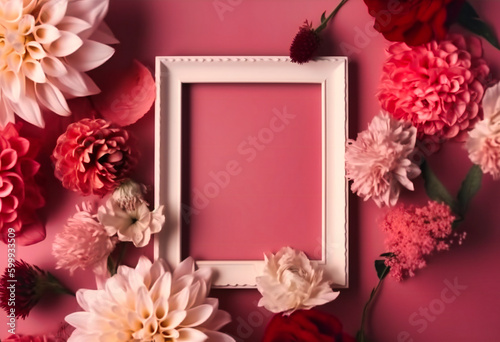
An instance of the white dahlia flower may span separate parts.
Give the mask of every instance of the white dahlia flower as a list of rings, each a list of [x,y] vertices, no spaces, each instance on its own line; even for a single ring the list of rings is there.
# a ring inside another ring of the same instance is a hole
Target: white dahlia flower
[[[192,258],[185,259],[173,272],[166,271],[167,267],[161,259],[152,263],[145,257],[141,257],[135,269],[125,266],[119,266],[117,274],[106,281],[103,289],[95,290],[80,289],[77,293],[77,301],[84,311],[70,314],[66,317],[66,321],[76,328],[67,342],[135,341],[140,342],[188,342],[236,342],[233,338],[217,330],[229,322],[230,318],[228,313],[218,309],[218,299],[206,297],[210,289],[211,270],[206,269],[194,270],[194,262]]]
[[[103,21],[108,9],[109,0],[0,0],[0,127],[4,127],[7,123],[15,121],[14,114],[39,127],[45,127],[40,106],[61,115],[70,115],[70,110],[66,101],[67,98],[94,95],[100,90],[85,72],[100,66],[113,55],[114,49],[105,44],[118,43]]]

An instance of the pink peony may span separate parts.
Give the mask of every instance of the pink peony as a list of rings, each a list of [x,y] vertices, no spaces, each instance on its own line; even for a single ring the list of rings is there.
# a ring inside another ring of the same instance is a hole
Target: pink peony
[[[63,268],[68,269],[72,275],[77,268],[85,269],[90,268],[98,275],[106,274],[107,270],[107,256],[114,250],[117,240],[109,237],[104,227],[97,219],[97,212],[91,204],[83,203],[81,209],[77,207],[78,212],[69,218],[62,232],[56,235],[52,248],[52,253],[57,260],[56,269]]]
[[[450,209],[447,205],[430,200],[426,206],[419,208],[412,206],[405,207],[401,205],[392,209],[387,214],[382,223],[382,229],[389,234],[386,239],[387,251],[394,255],[386,260],[386,265],[391,268],[390,273],[399,281],[404,278],[414,276],[416,270],[423,268],[426,264],[425,257],[436,251],[448,250],[454,238],[457,238],[460,245],[466,233],[460,234],[452,231],[452,224],[455,219]]]
[[[475,126],[473,130],[469,132],[469,136],[466,145],[469,153],[469,157],[473,163],[479,165],[484,173],[490,173],[494,179],[500,179],[500,82],[494,86],[486,90],[483,101],[484,116],[484,120],[478,122]]]
[[[57,143],[52,155],[52,159],[55,163],[55,174],[65,188],[79,192],[83,195],[94,194],[104,196],[116,188],[128,175],[137,162],[137,155],[128,132],[121,128],[113,126],[110,122],[100,119],[91,119],[85,118],[68,126],[67,131],[58,138]]]
[[[34,177],[37,173],[40,166],[37,162],[33,160],[36,154],[30,141],[25,138],[21,137],[13,124],[9,123],[4,130],[0,131],[0,233],[3,241],[7,243],[9,239],[8,235],[14,228],[16,243],[23,245],[28,245],[42,241],[45,237],[45,227],[36,214],[35,210],[43,207],[45,203],[38,186],[35,181]]]
[[[410,47],[404,43],[394,43],[388,49],[389,57],[383,68],[383,73],[378,96],[382,108],[397,118],[409,121],[417,128],[419,139],[429,136],[436,136],[445,139],[456,138],[460,140],[464,139],[466,130],[470,130],[473,126],[482,116],[481,102],[484,90],[485,80],[489,73],[489,69],[482,57],[481,41],[477,38],[471,37],[468,45],[462,35],[454,34],[439,43],[435,41],[414,47]]]
[[[394,119],[384,113],[374,117],[367,130],[359,133],[356,140],[349,139],[346,146],[345,163],[347,178],[352,181],[351,190],[366,201],[371,197],[380,208],[384,205],[391,206],[396,205],[399,195],[401,185],[408,189],[413,191],[413,183],[409,180],[421,174],[418,166],[410,161],[408,157],[414,150],[416,139],[416,129],[410,123]]]

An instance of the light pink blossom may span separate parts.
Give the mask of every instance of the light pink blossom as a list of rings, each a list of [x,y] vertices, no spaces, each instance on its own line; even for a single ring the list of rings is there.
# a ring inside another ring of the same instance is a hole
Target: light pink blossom
[[[416,270],[423,268],[426,264],[426,257],[436,251],[448,250],[454,239],[458,239],[459,245],[465,237],[465,233],[461,234],[452,231],[452,224],[455,218],[450,209],[447,205],[433,201],[429,201],[427,205],[423,207],[418,207],[412,206],[404,207],[403,205],[393,208],[388,212],[381,225],[383,230],[387,233],[386,244],[387,251],[393,255],[387,259],[385,263],[390,269],[392,276],[399,280],[414,276]]]
[[[347,178],[352,181],[351,190],[366,201],[371,197],[380,208],[384,205],[393,206],[397,203],[401,186],[413,191],[413,184],[410,180],[420,174],[420,169],[408,157],[414,150],[416,139],[416,128],[409,123],[392,118],[384,112],[373,118],[366,131],[359,133],[356,140],[349,139],[346,146],[345,163]]]
[[[469,153],[469,157],[473,163],[479,165],[484,173],[490,173],[494,179],[500,179],[500,82],[494,86],[486,90],[483,100],[484,118],[476,124],[473,130],[469,132],[469,136],[466,145]]]
[[[382,108],[398,119],[410,121],[418,130],[418,138],[422,140],[426,136],[437,136],[442,139],[456,138],[460,140],[464,140],[466,133],[482,116],[481,100],[484,92],[485,80],[489,73],[489,69],[482,57],[482,49],[480,40],[472,36],[467,43],[463,36],[454,33],[445,40],[439,42],[433,41],[427,44],[411,47],[403,43],[394,43],[388,49],[389,57],[384,66],[378,97]]]
[[[104,275],[107,271],[107,259],[110,253],[114,250],[117,240],[109,237],[103,225],[97,219],[96,211],[91,203],[83,203],[81,209],[77,207],[77,211],[67,222],[62,232],[56,235],[52,248],[52,253],[57,260],[56,269],[64,268],[69,270],[72,275],[77,268],[86,269],[91,269],[98,275]]]

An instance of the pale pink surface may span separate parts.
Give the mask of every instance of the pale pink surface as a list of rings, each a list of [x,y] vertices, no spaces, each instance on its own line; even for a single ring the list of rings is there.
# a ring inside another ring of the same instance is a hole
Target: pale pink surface
[[[193,84],[188,91],[192,100],[190,120],[191,129],[190,184],[186,183],[191,198],[189,204],[193,209],[189,230],[191,244],[189,253],[196,259],[204,260],[231,259],[263,259],[264,252],[276,252],[285,245],[304,251],[312,258],[318,259],[317,247],[321,239],[321,93],[319,85],[300,84],[296,85]],[[190,173],[182,172],[186,177]]]
[[[407,333],[415,342],[466,341],[496,342],[500,333],[500,297],[497,290],[500,279],[498,265],[500,238],[498,200],[500,184],[487,175],[484,179],[483,187],[471,205],[464,227],[469,233],[463,245],[433,257],[425,269],[408,282],[398,283],[389,277],[382,288],[368,324],[370,336],[374,342],[410,341],[397,336]],[[94,77],[106,78],[105,71],[127,66],[134,57],[149,67],[154,67],[154,55],[286,55],[292,38],[305,19],[317,21],[324,10],[331,10],[336,4],[329,0],[254,0],[232,1],[232,11],[225,12],[221,21],[210,0],[146,0],[111,0],[110,12],[106,20],[121,43],[112,59],[95,73]],[[374,23],[363,2],[354,0],[348,2],[326,31],[326,45],[321,49],[324,55],[340,55],[350,52],[349,86],[351,138],[366,127],[379,107],[375,96],[388,42],[369,27]],[[339,317],[348,333],[354,334],[359,326],[362,308],[377,280],[372,261],[384,250],[384,233],[377,227],[384,214],[373,202],[365,202],[351,194],[350,217],[350,289],[344,290],[334,302],[322,308]],[[34,246],[18,248],[18,257],[48,270],[54,270],[55,260],[50,254],[51,243],[82,198],[65,190],[49,173],[45,182],[48,220],[46,240]],[[258,342],[272,314],[257,306],[260,295],[257,290],[217,290],[210,295],[220,298],[220,308],[234,315],[228,330],[242,341]],[[54,302],[49,299],[34,309],[27,320],[18,322],[18,333],[33,334],[57,330],[59,322],[68,314],[79,309],[74,298],[64,297]],[[448,144],[428,161],[454,194],[471,164],[463,147],[457,144]],[[141,164],[145,166],[136,172],[136,180],[151,185],[153,181],[153,115],[152,111],[129,129],[144,139],[137,141],[142,153]],[[499,32],[500,24],[498,17],[500,1],[472,1],[479,14]],[[55,270],[55,274],[73,289],[95,287],[91,272],[85,273],[77,270],[72,278],[64,270]],[[416,178],[415,193],[403,193],[400,200],[421,205],[426,202],[422,179]],[[484,43],[485,57],[497,78],[500,71],[499,51]],[[440,307],[443,290],[456,281],[459,287],[453,301]],[[0,313],[0,339],[6,337],[6,316]],[[6,265],[5,246],[0,244],[0,268]],[[420,312],[421,308],[428,310],[432,321],[425,319]],[[136,265],[137,253],[126,261],[130,265]],[[138,251],[152,257],[150,246]]]

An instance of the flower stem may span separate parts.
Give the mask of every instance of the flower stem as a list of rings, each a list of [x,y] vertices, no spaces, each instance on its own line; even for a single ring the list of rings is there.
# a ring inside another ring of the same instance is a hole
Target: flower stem
[[[122,242],[118,257],[115,265],[113,274],[116,274],[119,267],[125,255],[126,248],[127,244]]]
[[[47,272],[46,278],[41,281],[38,286],[39,286],[39,291],[42,293],[46,292],[50,292],[58,294],[66,294],[70,295],[74,297],[76,296],[74,292],[65,286],[54,276],[51,273]]]
[[[322,20],[321,24],[315,29],[315,32],[318,33],[325,29],[329,20],[333,18],[340,9],[348,0],[342,0],[332,12],[326,19]]]
[[[369,308],[379,289],[386,275],[390,268],[389,266],[386,266],[382,273],[382,276],[379,277],[379,281],[377,285],[372,291],[368,300],[365,305],[363,309],[361,324],[360,329],[357,333],[356,336],[356,341],[359,342],[365,342],[367,341],[365,331],[364,332],[365,323],[368,311]]]

